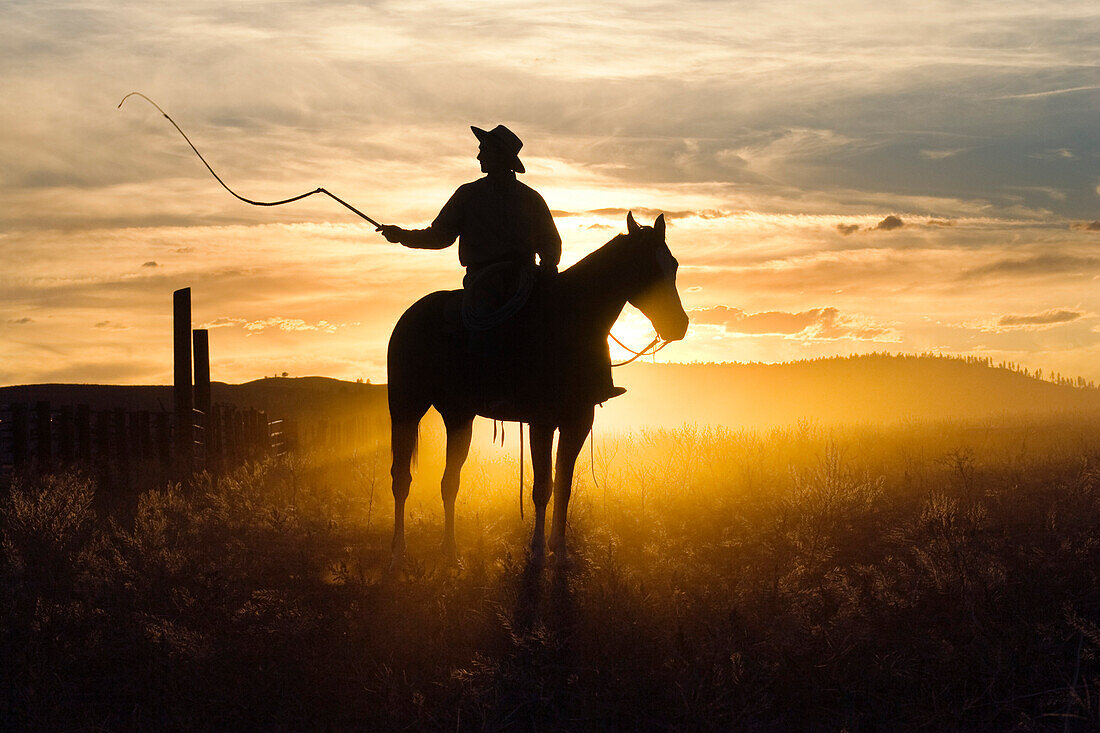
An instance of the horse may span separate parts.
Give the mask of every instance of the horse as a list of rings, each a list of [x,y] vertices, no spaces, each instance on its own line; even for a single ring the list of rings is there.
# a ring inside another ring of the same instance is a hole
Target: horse
[[[387,355],[389,413],[391,418],[392,490],[395,503],[391,571],[400,571],[405,557],[404,509],[412,478],[411,465],[416,449],[419,421],[433,405],[443,418],[446,430],[446,461],[441,486],[445,515],[443,553],[452,565],[457,559],[454,524],[461,469],[469,454],[474,416],[499,417],[480,404],[470,383],[470,355],[464,330],[454,325],[454,297],[462,291],[440,291],[425,296],[408,309],[393,328]],[[556,364],[569,365],[590,356],[595,343],[607,369],[607,336],[628,301],[647,316],[662,341],[681,340],[689,324],[676,287],[677,262],[665,242],[665,221],[662,213],[652,226],[640,226],[629,212],[626,231],[554,277],[553,335],[534,331],[535,340],[551,344]],[[548,547],[545,531],[546,509],[552,494],[555,501],[548,545],[559,565],[567,564],[566,521],[576,459],[592,428],[595,402],[601,399],[566,386],[554,395],[554,411],[531,410],[520,419],[529,424],[535,517],[530,549],[532,562],[542,563]],[[551,471],[552,448],[555,430],[559,435],[556,459]]]

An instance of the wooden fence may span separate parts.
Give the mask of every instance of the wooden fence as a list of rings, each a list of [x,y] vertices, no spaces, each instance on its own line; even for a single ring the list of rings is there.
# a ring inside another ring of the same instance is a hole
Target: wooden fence
[[[297,446],[302,435],[311,448],[346,450],[374,444],[388,432],[388,422],[376,415],[346,411],[340,416],[302,418],[300,434],[296,422],[269,419],[265,412],[224,403],[211,404],[211,391],[208,331],[191,328],[191,289],[183,288],[173,292],[173,410],[92,409],[88,404],[54,405],[46,401],[0,405],[0,482],[9,483],[13,475],[28,470],[46,472],[74,465],[92,467],[106,483],[135,486],[143,480],[167,478],[187,484],[196,471],[222,472],[263,456],[282,454]]]
[[[118,409],[92,410],[86,404],[53,406],[48,401],[31,404],[17,403],[0,406],[0,473],[5,478],[24,470],[50,471],[72,465],[109,467],[126,476],[135,465],[156,465],[169,472],[175,468],[176,455],[175,444],[180,432],[174,413]],[[265,412],[219,403],[212,406],[209,416],[193,408],[189,431],[191,435],[190,468],[195,470],[226,471],[249,460],[286,452],[294,441],[289,422],[282,420],[270,421]]]

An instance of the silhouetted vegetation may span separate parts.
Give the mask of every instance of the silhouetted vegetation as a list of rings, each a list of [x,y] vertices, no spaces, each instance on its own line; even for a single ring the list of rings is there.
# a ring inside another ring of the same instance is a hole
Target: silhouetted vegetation
[[[251,465],[221,480],[202,479],[188,492],[166,486],[144,492],[131,519],[97,514],[92,481],[78,474],[24,477],[3,497],[0,601],[4,606],[1,727],[46,730],[193,729],[722,729],[927,730],[1085,728],[1100,725],[1100,425],[1084,419],[1058,425],[929,423],[887,428],[828,429],[811,423],[760,433],[689,427],[604,437],[580,458],[571,520],[576,567],[560,572],[526,567],[527,532],[516,507],[517,455],[483,447],[470,458],[459,499],[458,534],[463,566],[451,571],[440,562],[439,446],[427,435],[409,507],[407,576],[394,582],[385,578],[392,507],[386,446],[350,455],[316,454]]]

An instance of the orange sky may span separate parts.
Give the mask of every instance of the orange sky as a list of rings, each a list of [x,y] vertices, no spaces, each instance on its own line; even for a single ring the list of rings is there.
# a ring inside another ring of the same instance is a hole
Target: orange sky
[[[426,291],[459,286],[457,251],[423,252],[391,246],[335,203],[317,198],[277,209],[248,208],[222,191],[163,118],[139,99],[114,107],[129,90],[144,91],[174,116],[225,179],[245,196],[278,199],[323,185],[386,223],[425,227],[457,185],[480,176],[468,125],[507,124],[524,139],[525,181],[546,197],[564,239],[566,265],[624,229],[625,210],[669,216],[668,242],[681,263],[680,289],[694,323],[687,339],[661,352],[668,361],[773,361],[880,350],[979,354],[1100,380],[1100,155],[1098,10],[1093,2],[1066,2],[1040,8],[1025,2],[881,4],[651,3],[494,3],[380,2],[361,5],[183,2],[172,5],[94,1],[77,3],[9,2],[0,11],[0,384],[52,381],[126,383],[171,381],[171,290],[193,287],[195,325],[211,328],[213,377],[233,383],[283,371],[383,381],[387,334],[402,310]],[[615,332],[641,346],[651,336],[643,317],[628,309]]]

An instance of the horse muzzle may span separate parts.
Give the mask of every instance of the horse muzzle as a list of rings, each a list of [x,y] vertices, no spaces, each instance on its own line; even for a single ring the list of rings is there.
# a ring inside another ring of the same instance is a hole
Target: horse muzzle
[[[690,322],[686,313],[681,313],[679,317],[672,322],[667,324],[663,323],[655,327],[659,336],[665,341],[675,341],[682,340],[685,336]]]

